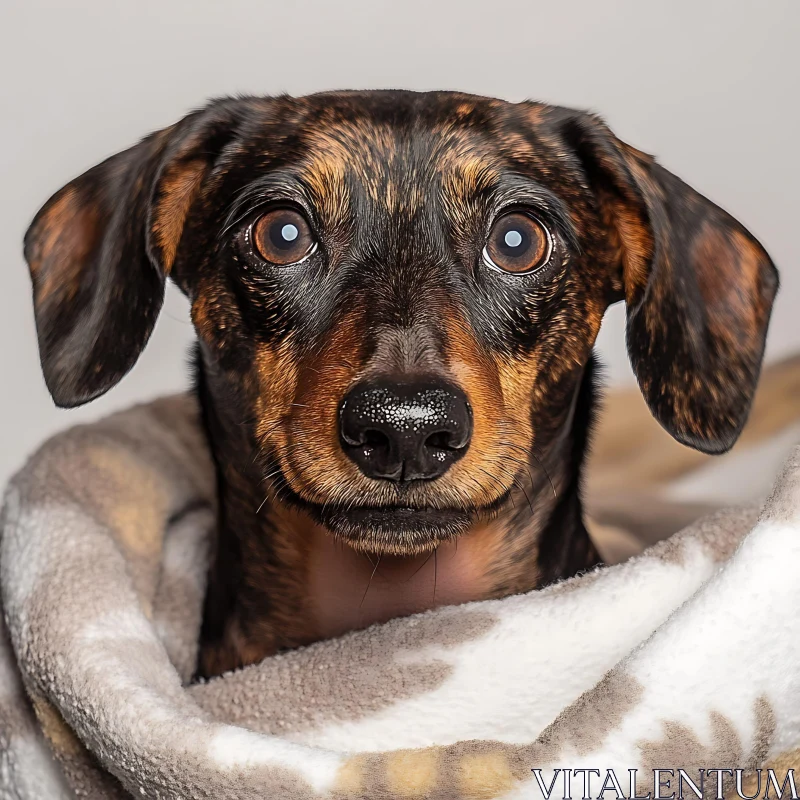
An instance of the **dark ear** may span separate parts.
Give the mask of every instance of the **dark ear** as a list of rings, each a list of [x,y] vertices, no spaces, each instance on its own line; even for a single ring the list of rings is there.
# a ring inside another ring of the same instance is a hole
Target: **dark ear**
[[[596,194],[601,211],[619,249],[620,259],[617,286],[627,303],[627,340],[629,355],[644,398],[656,419],[679,441],[707,453],[721,453],[732,447],[746,421],[759,374],[771,308],[778,286],[777,270],[759,242],[736,220],[644,154],[617,139],[601,121],[589,115],[571,113],[560,121],[561,130],[571,143]]]
[[[172,266],[189,209],[198,196],[213,157],[231,134],[231,101],[221,101],[206,110],[190,115],[174,126],[151,135],[133,148],[114,156],[72,181],[55,194],[38,213],[26,233],[24,252],[31,272],[40,356],[46,383],[57,406],[72,407],[89,401],[109,390],[132,368],[150,336],[163,301],[165,280]]]

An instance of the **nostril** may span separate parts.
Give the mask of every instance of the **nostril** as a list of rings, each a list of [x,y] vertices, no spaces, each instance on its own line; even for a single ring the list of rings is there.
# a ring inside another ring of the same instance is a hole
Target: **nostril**
[[[373,451],[383,450],[388,451],[391,446],[388,436],[379,430],[366,430],[361,437],[363,440],[357,443],[366,450]]]
[[[372,428],[365,428],[355,436],[346,437],[342,435],[345,451],[359,466],[362,471],[370,477],[397,480],[401,479],[403,471],[403,458],[398,452],[397,443],[386,433],[380,430]]]
[[[386,435],[376,428],[370,427],[368,418],[359,403],[352,403],[345,399],[340,407],[339,416],[339,428],[342,441],[347,445],[354,447],[368,445],[372,447],[379,446],[383,443],[389,443]]]
[[[435,432],[427,436],[424,442],[424,446],[430,449],[441,450],[459,450],[465,447],[467,443],[464,436],[457,433],[457,432],[444,430]]]
[[[447,449],[451,449],[451,434],[446,431],[440,431],[429,435],[424,442],[425,446],[432,449],[439,449],[443,450]]]
[[[385,456],[389,454],[392,446],[389,437],[381,431],[376,429],[363,429],[358,431],[348,433],[342,430],[342,441],[350,448],[356,449],[366,458],[372,458],[379,455]]]

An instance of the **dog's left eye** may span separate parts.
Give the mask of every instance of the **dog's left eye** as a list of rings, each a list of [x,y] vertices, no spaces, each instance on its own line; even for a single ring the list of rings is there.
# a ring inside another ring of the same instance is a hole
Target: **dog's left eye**
[[[519,212],[510,212],[499,217],[492,226],[483,254],[484,259],[489,266],[502,271],[517,274],[531,273],[548,261],[552,251],[552,238],[546,227],[535,217],[527,213]]]
[[[316,249],[316,242],[308,222],[300,212],[292,209],[281,208],[269,211],[257,219],[252,228],[253,245],[260,256],[267,261],[278,266],[286,266],[299,263],[309,256]]]

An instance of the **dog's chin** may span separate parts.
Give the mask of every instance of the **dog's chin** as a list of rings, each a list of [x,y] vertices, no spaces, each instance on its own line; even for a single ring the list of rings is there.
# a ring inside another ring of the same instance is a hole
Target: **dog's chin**
[[[321,523],[336,537],[355,549],[371,553],[391,555],[414,555],[434,550],[440,544],[454,539],[467,531],[474,519],[474,515],[468,511],[451,509],[441,510],[395,506],[389,507],[327,508],[319,514]]]

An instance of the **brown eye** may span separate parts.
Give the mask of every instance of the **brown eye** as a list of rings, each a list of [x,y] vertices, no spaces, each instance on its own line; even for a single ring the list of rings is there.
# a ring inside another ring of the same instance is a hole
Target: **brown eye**
[[[302,214],[292,209],[275,209],[261,216],[255,223],[252,230],[253,243],[259,255],[267,261],[280,266],[292,265],[304,260],[316,248],[316,243],[308,223]]]
[[[505,272],[521,274],[531,272],[545,263],[549,259],[552,249],[552,240],[548,231],[535,217],[519,212],[513,212],[504,215],[497,219],[491,229],[484,252],[484,258],[489,265]]]

